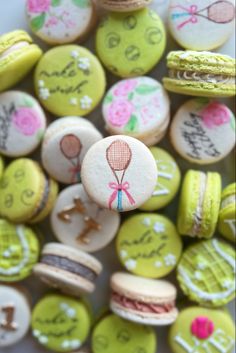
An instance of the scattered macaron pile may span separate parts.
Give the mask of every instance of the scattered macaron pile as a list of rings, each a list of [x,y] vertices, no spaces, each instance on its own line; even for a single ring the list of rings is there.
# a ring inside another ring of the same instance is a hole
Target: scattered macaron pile
[[[236,292],[235,278],[236,270],[235,253],[236,231],[235,180],[230,180],[228,170],[219,170],[218,162],[232,157],[235,146],[235,114],[221,98],[235,96],[235,59],[221,53],[211,52],[229,39],[234,28],[235,6],[233,0],[170,0],[167,16],[167,24],[172,37],[184,49],[167,52],[168,73],[162,83],[150,71],[157,67],[166,49],[168,35],[160,15],[148,6],[152,0],[25,0],[26,21],[34,35],[53,47],[43,52],[24,30],[15,30],[0,37],[0,351],[17,346],[31,328],[31,335],[44,351],[75,353],[160,353],[156,332],[167,340],[163,332],[168,331],[168,342],[172,353],[231,353],[235,344],[235,325],[225,306],[234,300]],[[193,97],[182,104],[172,116],[171,101],[168,91]],[[33,90],[22,91],[21,86],[15,88],[34,68]],[[93,51],[82,43],[96,29]],[[95,314],[89,300],[92,293],[100,313]],[[34,302],[31,297],[37,283],[42,289]],[[92,111],[97,115],[99,128],[90,119]],[[109,299],[102,303],[101,294],[105,297],[109,286]],[[106,69],[110,74],[108,88]],[[101,276],[104,270],[109,276]]]

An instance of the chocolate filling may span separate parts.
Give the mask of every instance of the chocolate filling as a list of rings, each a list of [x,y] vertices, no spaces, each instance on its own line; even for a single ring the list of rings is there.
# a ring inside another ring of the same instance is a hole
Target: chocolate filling
[[[58,268],[75,274],[80,276],[92,282],[94,282],[97,277],[97,274],[92,270],[84,265],[81,264],[77,262],[64,257],[59,256],[55,255],[45,254],[46,255],[42,255],[40,262],[44,264]]]
[[[162,314],[171,312],[174,308],[175,306],[175,302],[173,301],[169,301],[171,302],[161,304],[149,303],[142,302],[130,299],[116,292],[112,292],[112,300],[125,308],[141,312],[151,313],[158,314]]]
[[[49,179],[45,176],[45,183],[46,183],[43,194],[41,201],[39,205],[35,211],[31,219],[33,219],[37,217],[43,210],[47,204],[49,198],[50,192],[50,183]]]

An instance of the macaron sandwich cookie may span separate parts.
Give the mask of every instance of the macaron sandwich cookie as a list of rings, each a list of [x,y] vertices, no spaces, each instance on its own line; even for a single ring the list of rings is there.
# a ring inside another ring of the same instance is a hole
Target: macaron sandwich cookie
[[[95,7],[92,0],[80,1],[82,0],[47,0],[42,2],[38,2],[33,0],[26,0],[26,14],[29,25],[33,33],[44,41],[50,44],[60,44],[69,43],[82,40],[92,28],[96,18],[95,11]]]
[[[58,191],[58,184],[52,179],[47,177],[38,163],[28,158],[19,158],[10,163],[4,171],[0,184],[0,216],[1,216],[15,223],[37,223],[47,217],[53,207]]]
[[[172,92],[193,96],[210,97],[229,97],[234,96],[236,92],[235,81],[235,59],[223,54],[208,52],[186,51],[171,51],[167,57],[167,65],[169,69],[169,75],[163,79],[164,85],[166,89]]]
[[[146,8],[134,12],[114,13],[114,12],[107,14],[101,22],[96,34],[96,49],[98,56],[105,67],[115,75],[122,77],[134,77],[144,75],[152,69],[160,60],[164,52],[166,44],[166,32],[162,21],[158,14],[152,10]],[[120,0],[115,3],[120,3]]]
[[[117,315],[128,321],[134,322],[145,325],[162,326],[172,324],[176,319],[178,315],[178,311],[176,308],[175,303],[177,292],[176,288],[170,283],[166,281],[148,279],[131,275],[126,273],[118,272],[111,276],[111,286],[112,292],[110,306],[111,310]]]
[[[37,45],[33,43],[32,39],[25,31],[21,30],[17,30],[0,36],[0,92],[4,91],[13,86],[24,78],[31,70],[40,58],[42,55],[42,51]]]
[[[91,344],[93,353],[118,353],[122,352],[129,353],[139,352],[152,353],[156,353],[157,347],[157,339],[153,328],[146,326],[133,323],[123,319],[113,314],[108,314],[100,320],[98,322],[95,326],[92,333]]]
[[[105,90],[106,80],[104,71],[98,59],[87,49],[83,47],[75,45],[65,45],[56,47],[48,51],[39,62],[35,71],[34,79],[36,94],[42,104],[48,111],[57,116],[83,116],[88,114],[95,109],[102,98]]]
[[[3,174],[4,166],[4,162],[2,157],[0,155],[0,180]]]
[[[22,280],[27,277],[31,275],[33,266],[37,263],[39,255],[40,250],[40,246],[38,238],[36,233],[29,227],[22,225],[16,225],[9,222],[0,218],[0,282],[16,282]],[[1,341],[1,334],[0,336],[0,343]]]
[[[225,238],[234,242],[236,241],[236,183],[232,183],[225,188],[222,193],[220,210],[218,224],[218,230]]]
[[[118,12],[126,12],[138,10],[147,6],[151,3],[152,0],[99,0],[98,3],[104,8],[109,11]]]
[[[65,189],[60,193],[55,203],[55,205],[51,214],[51,224],[53,232],[59,241],[74,248],[78,248],[87,252],[94,252],[100,250],[106,246],[112,241],[116,234],[120,224],[120,214],[117,212],[99,207],[97,204],[90,200],[82,184],[76,184]]]
[[[66,245],[57,243],[49,243],[44,246],[39,263],[34,266],[34,273],[44,282],[50,286],[61,290],[65,293],[77,296],[81,294],[90,293],[95,290],[95,281],[101,272],[102,270],[102,265],[96,258],[78,249],[75,249]]]
[[[132,137],[120,135],[116,135],[103,139],[96,143],[90,148],[85,157],[82,164],[81,175],[81,179],[84,187],[90,198],[101,207],[121,212],[136,209],[148,199],[150,198],[155,187],[157,178],[157,169],[155,160],[147,147],[143,143]]]
[[[158,176],[155,189],[153,192],[151,197],[142,205],[139,208],[144,211],[152,211],[160,209],[166,206],[173,200],[177,193],[179,189],[181,180],[181,174],[180,169],[175,160],[167,151],[161,148],[157,147],[151,147],[150,150],[154,158],[155,158],[158,171]]]
[[[176,229],[174,224],[165,216],[153,213],[139,213],[126,219],[119,230],[116,241],[116,244],[118,256],[122,264],[126,269],[134,274],[151,278],[160,278],[165,276],[171,272],[176,266],[182,252],[182,240]]]
[[[182,106],[178,110],[172,121],[170,129],[170,139],[172,144],[175,149],[182,157],[190,162],[202,165],[215,163],[221,160],[227,156],[235,146],[235,117],[233,113],[225,104],[205,98],[195,98],[188,101]]]
[[[1,324],[0,333],[0,348],[4,353],[4,348],[16,345],[27,333],[30,326],[31,317],[30,300],[30,296],[28,292],[24,288],[20,287],[16,287],[0,284],[0,320]]]
[[[187,49],[204,51],[202,50],[211,50],[221,46],[228,40],[234,30],[235,22],[235,4],[234,0],[223,0],[219,1],[215,0],[198,0],[197,2],[185,0],[171,0],[169,5],[168,18],[168,23],[170,31],[173,37],[178,43],[181,46]]]
[[[220,310],[214,310],[206,308],[193,306],[195,307],[190,307],[181,311],[176,321],[171,328],[169,334],[169,343],[173,353],[188,353],[193,352],[196,348],[199,352],[203,351],[211,353],[232,353],[235,345],[235,325],[227,311],[219,309]]]
[[[201,305],[209,307],[220,307],[227,304],[235,298],[235,271],[236,273],[235,251],[231,246],[224,242],[214,238],[215,239],[206,240],[196,243],[186,249],[177,268],[177,278],[181,288],[185,295],[191,300],[196,302]]]
[[[153,145],[160,141],[164,136],[168,127],[170,119],[170,102],[167,94],[163,87],[159,82],[152,78],[144,76],[123,80],[115,84],[107,93],[103,101],[103,107],[102,107],[106,130],[112,135],[120,134],[129,135],[138,139],[147,145]]]
[[[28,155],[36,149],[42,140],[46,127],[46,117],[42,109],[34,97],[28,94],[18,91],[8,91],[0,94],[0,153],[7,156],[14,157],[18,157]]]
[[[221,178],[220,174],[213,172],[203,173],[205,172],[190,170],[185,175],[182,187],[179,206],[178,214],[177,227],[180,234],[200,238],[211,238],[215,231],[217,224],[220,206],[221,196]]]
[[[90,309],[82,300],[55,293],[51,293],[44,296],[36,305],[33,310],[31,323],[33,336],[45,349],[49,349],[55,352],[75,352],[81,347],[88,337],[91,326],[91,320]]]
[[[43,140],[41,153],[42,163],[46,171],[57,181],[67,184],[71,184],[80,181],[80,173],[82,160],[88,150],[93,144],[102,139],[102,135],[101,134],[92,123],[82,118],[76,117],[66,117],[54,121],[49,127],[46,132]]]

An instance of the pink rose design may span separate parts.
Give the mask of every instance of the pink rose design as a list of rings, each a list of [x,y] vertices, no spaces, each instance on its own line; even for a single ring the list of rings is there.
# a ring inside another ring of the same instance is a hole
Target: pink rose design
[[[12,118],[12,122],[16,125],[14,126],[24,135],[29,136],[34,135],[41,126],[41,123],[37,115],[33,109],[28,107],[21,107],[13,114]]]
[[[133,79],[131,79],[123,81],[118,84],[117,85],[114,91],[114,95],[117,96],[125,96],[135,88],[137,84],[137,80]]]
[[[49,9],[50,5],[50,0],[28,0],[27,4],[28,10],[31,13],[40,13],[45,12]]]
[[[133,104],[125,100],[120,99],[120,100],[115,101],[110,105],[108,113],[108,119],[111,124],[117,127],[121,127],[127,124],[132,114],[134,109]]]
[[[47,22],[45,26],[48,27],[52,27],[57,25],[59,21],[58,20],[56,17],[51,17]]]
[[[218,102],[212,102],[204,108],[201,113],[201,116],[203,120],[203,122],[207,127],[211,129],[215,126],[219,126],[230,122],[230,112],[227,108],[227,107],[222,104]]]
[[[199,339],[206,339],[210,337],[213,334],[214,330],[214,323],[206,317],[198,317],[192,322],[191,329],[192,334],[198,338]]]

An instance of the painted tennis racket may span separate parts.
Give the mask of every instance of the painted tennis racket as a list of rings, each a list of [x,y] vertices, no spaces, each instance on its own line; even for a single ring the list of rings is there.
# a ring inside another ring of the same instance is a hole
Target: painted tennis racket
[[[72,166],[69,170],[69,171],[72,175],[71,179],[71,183],[75,183],[79,181],[80,179],[80,173],[81,167],[79,158],[82,149],[82,145],[78,137],[72,134],[69,134],[64,136],[60,142],[60,148],[62,153],[70,162]]]

